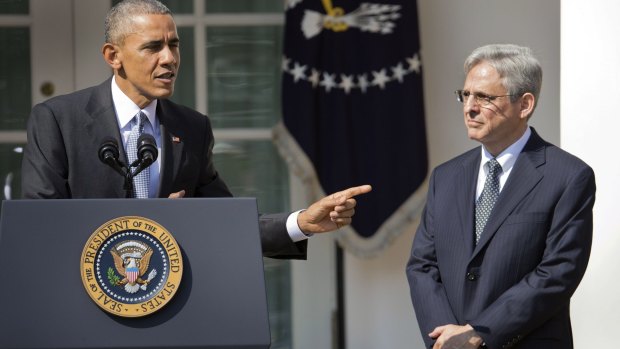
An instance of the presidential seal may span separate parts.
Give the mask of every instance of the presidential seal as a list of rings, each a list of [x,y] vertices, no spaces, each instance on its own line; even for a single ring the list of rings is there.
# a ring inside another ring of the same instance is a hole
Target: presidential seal
[[[112,314],[124,317],[140,317],[156,312],[172,299],[179,287],[183,270],[181,250],[173,237],[164,227],[153,221],[142,217],[128,216],[111,220],[102,225],[91,235],[84,248],[81,257],[81,276],[85,289],[93,301],[104,310]]]

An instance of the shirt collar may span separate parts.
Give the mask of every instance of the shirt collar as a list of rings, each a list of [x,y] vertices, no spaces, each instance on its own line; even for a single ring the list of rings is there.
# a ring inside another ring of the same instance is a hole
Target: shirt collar
[[[529,127],[527,127],[523,135],[514,143],[507,148],[495,158],[498,161],[502,168],[502,173],[507,173],[514,165],[516,161],[518,156],[521,152],[525,146],[531,135],[531,131]],[[482,146],[482,164],[485,164],[494,157],[492,154],[488,152],[484,146]]]
[[[113,76],[111,85],[113,102],[117,117],[118,124],[120,129],[124,128],[133,118],[138,112],[142,111],[147,117],[151,125],[155,125],[156,117],[157,98],[148,104],[145,108],[141,109],[123,92],[117,84]]]

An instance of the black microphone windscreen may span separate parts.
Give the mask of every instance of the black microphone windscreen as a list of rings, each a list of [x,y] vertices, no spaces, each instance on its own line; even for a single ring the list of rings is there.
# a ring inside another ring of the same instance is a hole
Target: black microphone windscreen
[[[157,160],[158,155],[158,151],[156,142],[154,137],[147,133],[142,133],[139,137],[137,143],[137,151],[138,159],[148,162],[148,166]]]
[[[101,162],[107,163],[111,159],[115,161],[119,158],[119,150],[117,142],[114,138],[110,137],[106,137],[99,147],[98,156]]]

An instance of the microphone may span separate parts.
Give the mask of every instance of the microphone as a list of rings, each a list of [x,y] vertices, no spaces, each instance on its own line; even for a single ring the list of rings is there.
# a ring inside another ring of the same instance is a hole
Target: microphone
[[[114,169],[117,172],[123,176],[126,176],[126,169],[123,163],[119,162],[119,150],[118,145],[115,139],[111,137],[104,139],[104,140],[99,149],[98,154],[100,161]]]
[[[157,147],[156,142],[153,136],[147,133],[142,133],[139,137],[137,141],[137,158],[136,163],[132,164],[132,167],[137,165],[137,167],[133,173],[132,172],[132,177],[136,175],[156,161],[158,156],[158,151]]]

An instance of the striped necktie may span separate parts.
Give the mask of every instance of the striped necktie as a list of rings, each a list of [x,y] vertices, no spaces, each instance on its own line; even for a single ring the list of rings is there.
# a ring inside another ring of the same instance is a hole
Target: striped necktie
[[[488,168],[488,172],[482,192],[476,204],[475,215],[476,224],[475,227],[475,242],[478,243],[494,206],[499,196],[499,176],[502,172],[502,167],[494,157],[487,164]]]

